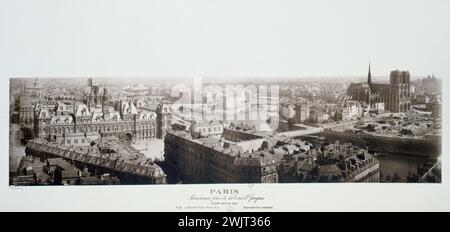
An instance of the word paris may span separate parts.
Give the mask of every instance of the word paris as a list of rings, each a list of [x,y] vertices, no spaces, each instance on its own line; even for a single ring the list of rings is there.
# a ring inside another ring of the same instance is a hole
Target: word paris
[[[210,189],[210,194],[217,195],[221,195],[225,194],[223,195],[230,194],[239,194],[239,189]]]
[[[241,84],[234,85],[228,84],[222,86],[215,84],[203,86],[202,78],[196,77],[193,81],[193,85],[187,85],[180,83],[174,86],[171,90],[171,97],[179,98],[172,106],[172,112],[184,119],[192,119],[210,121],[238,121],[242,120],[259,122],[267,125],[271,128],[278,128],[279,94],[279,85],[267,85],[261,84],[257,85],[251,84],[244,86]]]

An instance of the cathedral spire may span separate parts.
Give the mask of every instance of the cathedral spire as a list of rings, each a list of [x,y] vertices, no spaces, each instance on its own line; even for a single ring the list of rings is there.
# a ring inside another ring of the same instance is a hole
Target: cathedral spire
[[[370,86],[372,82],[370,81],[372,81],[371,78],[371,65],[369,60],[369,64],[368,79],[368,83]]]

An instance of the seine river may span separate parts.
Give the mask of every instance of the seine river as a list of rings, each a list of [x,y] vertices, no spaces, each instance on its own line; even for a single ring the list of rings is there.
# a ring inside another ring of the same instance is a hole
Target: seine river
[[[406,182],[406,178],[410,172],[413,173],[417,173],[417,168],[419,164],[421,166],[431,160],[426,157],[405,155],[401,154],[389,153],[385,153],[376,156],[380,163],[380,170],[381,174],[385,177],[389,176],[392,177],[396,174],[401,178],[401,182]],[[299,138],[314,143],[319,141],[316,139],[312,139],[309,137],[300,136]],[[314,136],[318,136],[318,134],[313,134]]]
[[[428,161],[429,161],[427,157],[410,156],[398,154],[391,154],[387,153],[376,157],[380,163],[380,172],[385,176],[390,175],[391,177],[397,174],[402,180],[406,182],[406,177],[408,176],[409,172],[413,173],[417,173],[417,166],[422,165]]]

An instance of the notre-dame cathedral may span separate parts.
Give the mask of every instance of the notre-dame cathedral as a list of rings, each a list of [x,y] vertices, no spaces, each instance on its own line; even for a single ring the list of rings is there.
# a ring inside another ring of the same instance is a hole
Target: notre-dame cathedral
[[[411,106],[410,97],[410,75],[408,71],[401,71],[397,70],[391,71],[389,83],[373,83],[369,63],[369,69],[367,83],[354,83],[350,84],[347,90],[347,95],[345,100],[352,100],[360,102],[368,106],[373,109],[383,105],[385,110],[395,113],[400,112],[408,112]]]

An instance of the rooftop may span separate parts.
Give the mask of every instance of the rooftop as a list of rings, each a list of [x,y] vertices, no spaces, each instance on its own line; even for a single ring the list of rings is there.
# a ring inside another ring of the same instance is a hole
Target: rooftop
[[[115,170],[143,176],[158,177],[165,175],[161,168],[149,159],[145,158],[143,154],[126,145],[119,142],[113,139],[107,139],[101,142],[101,146],[110,148],[116,152],[112,153],[100,153],[98,149],[93,147],[89,150],[85,150],[75,149],[42,139],[33,139],[27,145],[27,149],[32,149],[57,155],[60,157],[87,163]]]

